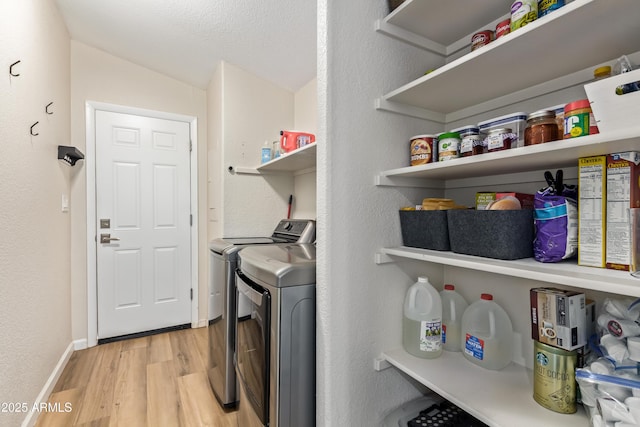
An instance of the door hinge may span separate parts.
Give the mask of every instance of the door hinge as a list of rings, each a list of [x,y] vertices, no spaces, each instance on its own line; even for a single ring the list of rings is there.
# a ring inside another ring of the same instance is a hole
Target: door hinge
[[[194,215],[190,214],[190,226],[194,225],[193,224],[193,216]]]
[[[189,151],[192,152],[193,144],[191,140],[190,139],[189,147]]]
[[[190,299],[193,300],[193,288],[191,288],[190,291]]]

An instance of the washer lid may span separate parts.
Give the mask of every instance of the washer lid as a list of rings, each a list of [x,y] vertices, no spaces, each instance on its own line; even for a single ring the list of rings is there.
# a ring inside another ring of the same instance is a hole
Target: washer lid
[[[316,250],[315,245],[302,243],[292,243],[262,246],[249,246],[242,249],[239,253],[241,272],[254,279],[276,287],[284,287],[315,284],[316,278]]]
[[[230,238],[218,238],[210,241],[209,246],[210,250],[220,254],[225,250],[232,246],[251,245],[271,244],[276,243],[282,242],[282,240],[275,239],[271,237],[232,237]]]

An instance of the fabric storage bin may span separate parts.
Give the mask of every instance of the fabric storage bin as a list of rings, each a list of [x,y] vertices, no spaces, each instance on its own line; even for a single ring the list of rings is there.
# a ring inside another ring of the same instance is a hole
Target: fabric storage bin
[[[591,105],[593,115],[597,124],[599,132],[608,132],[627,127],[634,126],[635,121],[640,114],[640,91],[630,92],[619,96],[616,92],[616,87],[625,85],[640,82],[640,68],[629,72],[610,77],[591,83],[585,85],[584,88]]]
[[[533,257],[533,241],[534,237],[533,210],[529,209],[522,210],[453,210],[448,213],[448,225],[451,250],[456,253],[506,260],[511,260]]]
[[[447,216],[447,210],[417,210],[413,211],[405,210],[399,210],[403,245],[405,246],[443,251],[449,251],[450,247]]]

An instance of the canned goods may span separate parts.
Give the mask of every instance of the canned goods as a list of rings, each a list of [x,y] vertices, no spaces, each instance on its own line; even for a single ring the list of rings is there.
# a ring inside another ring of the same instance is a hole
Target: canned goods
[[[492,41],[493,37],[493,31],[489,30],[483,30],[473,35],[471,41],[471,51],[473,51],[480,47],[484,46],[488,44]]]
[[[511,7],[510,30],[512,32],[526,25],[527,24],[536,20],[538,16],[538,0],[516,0]]]
[[[590,121],[592,113],[589,101],[588,99],[583,99],[566,104],[564,111],[564,139],[590,135]]]
[[[509,33],[510,33],[510,24],[511,20],[510,19],[506,19],[496,25],[495,34],[495,39],[497,39]]]
[[[539,0],[538,5],[538,17],[541,17],[565,5],[565,0]]]
[[[437,139],[432,135],[418,135],[410,138],[410,165],[413,166],[421,165],[431,163],[435,154],[434,149],[434,141]]]
[[[459,157],[459,151],[460,137],[459,133],[455,132],[444,133],[438,136],[438,151],[439,161],[444,161],[454,159]]]
[[[534,145],[556,140],[558,136],[558,128],[555,111],[551,110],[540,110],[528,115],[527,126],[525,130],[525,146]]]
[[[576,399],[576,386],[575,373],[577,361],[577,352],[560,349],[534,340],[534,389],[533,396],[535,401],[542,406],[553,411],[566,414],[571,414],[577,412]]]
[[[488,152],[499,151],[503,150],[510,149],[512,145],[516,140],[516,135],[512,133],[512,129],[508,128],[496,128],[490,130],[487,139],[487,146]]]

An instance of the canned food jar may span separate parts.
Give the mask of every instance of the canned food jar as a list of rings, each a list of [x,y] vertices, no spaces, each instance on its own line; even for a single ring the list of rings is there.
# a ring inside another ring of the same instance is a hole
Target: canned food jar
[[[483,30],[473,35],[471,41],[471,51],[473,51],[480,47],[484,46],[490,43],[493,39],[493,31],[489,30]]]
[[[411,137],[410,141],[410,165],[413,166],[421,165],[431,163],[434,158],[434,142],[436,139],[434,135],[419,135]]]
[[[538,0],[516,0],[511,7],[510,30],[512,32],[526,25],[527,24],[536,20],[538,16]]]
[[[510,33],[510,24],[511,20],[510,19],[506,19],[496,25],[495,34],[495,38],[496,40],[501,37],[505,35]]]
[[[455,132],[448,132],[442,134],[438,136],[438,151],[439,161],[445,161],[457,158],[459,157],[459,153],[460,137],[459,133]]]
[[[564,111],[564,139],[572,138],[589,135],[590,133],[590,117],[592,113],[589,101],[588,99],[583,99],[566,104]]]
[[[534,385],[533,397],[536,402],[547,409],[564,414],[571,414],[577,412],[576,399],[576,386],[575,373],[577,361],[577,352],[560,349],[534,340]]]
[[[545,15],[552,12],[565,5],[565,0],[539,0],[538,5],[538,17],[546,16]]]
[[[476,126],[469,125],[467,126],[452,130],[452,132],[458,132],[460,137],[459,157],[465,157],[484,153],[483,152],[483,142],[479,132],[479,128]]]
[[[508,128],[496,128],[490,130],[487,139],[487,146],[488,152],[500,151],[510,149],[516,138],[515,134],[513,134],[512,129]]]
[[[554,110],[540,110],[528,115],[527,126],[525,130],[525,146],[534,145],[556,140],[558,136],[558,126],[556,122],[556,115]]]

